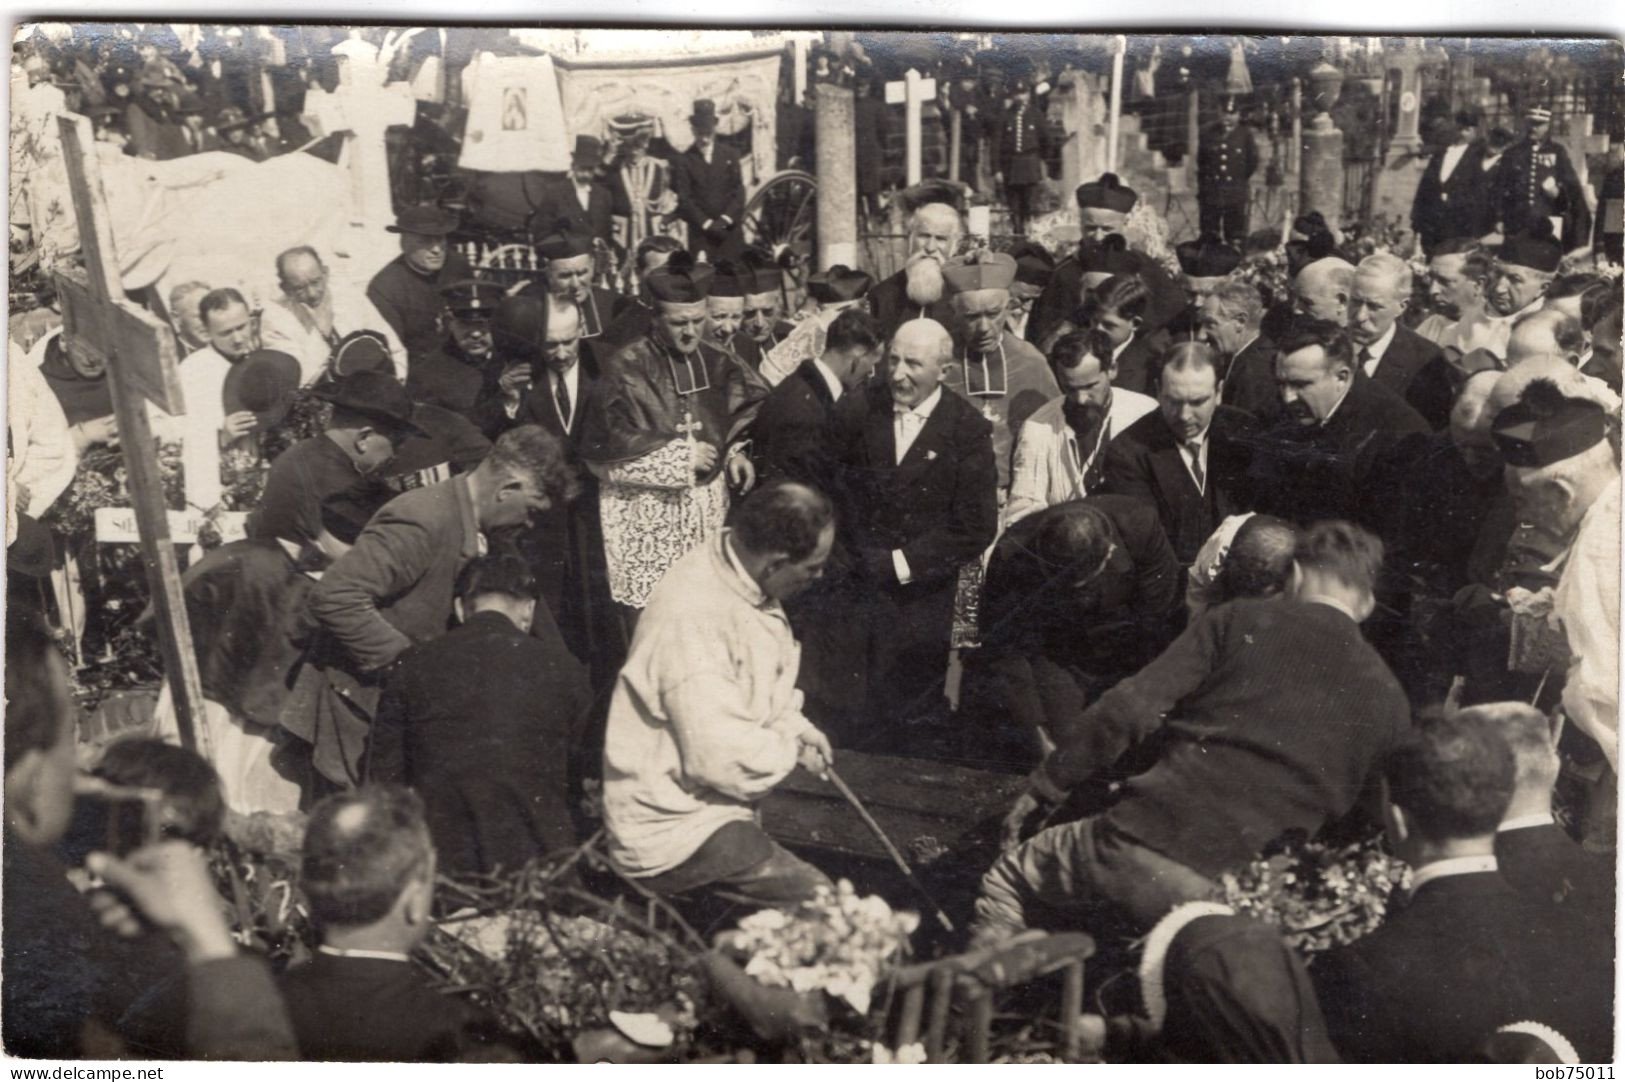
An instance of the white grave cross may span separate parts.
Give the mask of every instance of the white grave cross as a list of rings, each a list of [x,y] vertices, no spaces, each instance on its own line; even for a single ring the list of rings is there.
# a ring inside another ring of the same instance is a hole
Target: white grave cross
[[[923,172],[922,131],[922,107],[924,102],[934,100],[937,92],[936,80],[922,77],[917,70],[911,68],[906,71],[904,81],[887,83],[885,87],[885,99],[888,104],[904,103],[906,123],[906,184],[912,186],[920,183]]]

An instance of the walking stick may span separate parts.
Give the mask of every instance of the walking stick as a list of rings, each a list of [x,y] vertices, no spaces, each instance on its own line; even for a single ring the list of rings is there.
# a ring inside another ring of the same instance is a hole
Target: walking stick
[[[853,808],[868,828],[880,842],[894,863],[902,872],[909,883],[930,906],[937,921],[948,933],[955,930],[951,921],[921,883],[902,854],[854,793],[831,767],[826,769],[826,776]]]

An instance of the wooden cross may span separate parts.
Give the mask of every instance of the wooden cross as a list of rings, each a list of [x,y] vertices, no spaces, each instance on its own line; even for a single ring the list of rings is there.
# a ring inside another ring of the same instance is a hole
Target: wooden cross
[[[906,184],[912,186],[920,183],[923,171],[922,134],[922,107],[924,102],[933,100],[936,95],[936,80],[922,77],[917,70],[911,68],[906,71],[904,81],[886,83],[885,98],[887,104],[905,103],[906,125]]]
[[[185,413],[177,371],[177,346],[171,329],[151,313],[125,299],[91,123],[86,117],[68,113],[57,118],[65,168],[78,225],[85,271],[61,270],[54,275],[63,317],[61,340],[70,354],[104,365],[111,393],[144,562],[156,614],[161,654],[184,746],[212,760],[207,733],[201,726],[203,695],[188,622],[146,402],[150,400],[172,415]]]

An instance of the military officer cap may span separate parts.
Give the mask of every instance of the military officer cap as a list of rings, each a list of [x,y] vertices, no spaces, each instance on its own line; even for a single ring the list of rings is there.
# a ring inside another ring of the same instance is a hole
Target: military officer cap
[[[1215,278],[1227,275],[1239,265],[1242,258],[1241,253],[1212,236],[1205,236],[1196,240],[1184,242],[1176,246],[1175,252],[1183,272],[1186,276],[1194,278]]]
[[[865,295],[873,284],[873,278],[865,272],[837,264],[824,271],[809,276],[807,284],[809,295],[819,304],[835,304],[855,300]]]
[[[1050,252],[1039,243],[1031,241],[1024,241],[1012,246],[1009,253],[1016,263],[1015,282],[1037,286],[1041,288],[1047,284],[1053,272],[1055,261]]]
[[[439,291],[443,305],[454,318],[464,322],[487,321],[493,318],[504,297],[504,292],[497,284],[470,279],[447,285]]]
[[[1540,379],[1530,383],[1519,400],[1501,411],[1492,424],[1493,437],[1507,465],[1519,468],[1539,468],[1567,459],[1588,450],[1606,437],[1607,413],[1598,403],[1583,399],[1569,398],[1550,380]]]
[[[1527,119],[1540,123],[1549,123],[1552,118],[1552,112],[1547,108],[1535,106],[1528,109],[1526,115]]]
[[[645,281],[650,291],[657,301],[672,304],[690,304],[702,302],[708,298],[715,269],[709,264],[697,263],[687,268],[673,268],[669,263],[650,272]]]
[[[1075,196],[1080,209],[1100,208],[1123,213],[1131,212],[1138,199],[1137,193],[1122,183],[1115,173],[1105,173],[1099,179],[1081,185],[1076,189]]]
[[[1506,237],[1498,252],[1498,258],[1504,263],[1529,268],[1546,273],[1555,272],[1561,261],[1563,252],[1561,244],[1552,236],[1550,223],[1544,220],[1536,220],[1531,227],[1523,232]]]
[[[949,261],[943,268],[943,278],[949,289],[955,293],[985,290],[1008,290],[1016,278],[1017,261],[1008,254],[979,249]]]
[[[548,260],[565,259],[591,254],[593,250],[592,236],[567,218],[559,218],[549,232],[536,241],[535,246],[539,255]]]

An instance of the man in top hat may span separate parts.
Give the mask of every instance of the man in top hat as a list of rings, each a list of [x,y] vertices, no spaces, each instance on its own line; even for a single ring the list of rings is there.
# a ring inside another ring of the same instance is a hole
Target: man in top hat
[[[576,138],[568,174],[546,182],[533,222],[549,230],[556,230],[560,221],[568,221],[592,240],[608,244],[612,235],[612,195],[608,187],[597,179],[603,162],[603,145],[596,137],[581,135]]]
[[[520,376],[506,374],[493,346],[492,321],[504,297],[500,286],[471,279],[446,286],[441,292],[438,307],[446,329],[437,347],[415,359],[404,385],[413,400],[457,412],[484,432],[500,432],[506,426],[501,419],[505,374],[509,384],[528,378],[528,371]]]
[[[376,510],[393,494],[374,479],[407,435],[422,432],[412,420],[412,403],[401,384],[387,373],[363,370],[314,393],[332,405],[332,414],[322,433],[291,445],[272,463],[261,500],[249,516],[246,529],[249,538],[286,542],[295,554],[312,544],[334,560],[351,546],[333,535],[325,524],[324,505],[340,496]]]
[[[1032,83],[1027,77],[1016,78],[1010,86],[1011,102],[1001,121],[998,136],[998,169],[994,180],[1003,187],[1012,220],[1012,232],[1024,235],[1031,215],[1033,197],[1045,176],[1045,163],[1050,151],[1051,138],[1045,116],[1032,101]]]
[[[816,306],[816,310],[804,318],[764,357],[759,373],[770,386],[776,386],[804,363],[823,355],[828,329],[843,312],[856,308],[869,312],[868,296],[874,280],[864,272],[837,264],[824,271],[809,275],[807,282],[808,297]]]
[[[401,253],[374,276],[367,289],[368,297],[404,345],[411,361],[438,348],[444,327],[441,318],[441,290],[448,285],[468,279],[472,274],[465,258],[451,248],[449,236],[458,226],[457,214],[432,205],[417,205],[404,208],[388,231],[400,235]]]
[[[699,263],[686,271],[663,266],[646,279],[657,306],[654,331],[620,349],[611,359],[584,418],[582,455],[600,481],[601,516],[612,596],[631,626],[658,580],[677,559],[720,529],[729,503],[729,485],[747,490],[755,473],[744,452],[743,435],[766,396],[768,385],[731,353],[705,341],[706,303],[714,270]]]
[[[599,348],[606,329],[615,317],[618,302],[613,291],[593,285],[596,268],[594,237],[577,223],[562,217],[555,222],[551,232],[536,241],[536,251],[546,262],[542,277],[546,292],[551,296],[574,304],[581,310],[583,342],[598,362],[607,359],[608,350]],[[522,292],[535,288],[528,284]]]
[[[1010,301],[1006,321],[1008,329],[1019,338],[1029,342],[1034,340],[1028,335],[1032,325],[1030,318],[1033,306],[1054,272],[1055,260],[1042,245],[1031,241],[1022,241],[1013,246],[1008,253],[1016,262],[1016,277],[1010,288]]]
[[[1562,258],[1562,247],[1552,234],[1550,223],[1538,218],[1533,220],[1529,230],[1507,236],[1497,252],[1487,294],[1489,314],[1488,322],[1475,337],[1475,344],[1487,350],[1505,362],[1513,326],[1523,317],[1541,309]]]
[[[1455,115],[1454,140],[1433,155],[1422,175],[1412,205],[1410,221],[1424,252],[1431,257],[1438,244],[1454,238],[1477,238],[1493,230],[1495,213],[1490,207],[1489,190],[1482,172],[1487,147],[1479,135],[1481,119],[1476,110],[1460,110]]]
[[[1202,133],[1197,154],[1199,229],[1203,235],[1213,237],[1238,248],[1246,247],[1250,179],[1256,171],[1259,162],[1257,149],[1249,128],[1240,123],[1235,98],[1227,96],[1217,122]]]
[[[1508,148],[1503,156],[1494,196],[1496,210],[1505,236],[1529,230],[1537,220],[1561,219],[1561,226],[1551,230],[1565,252],[1586,243],[1591,234],[1591,217],[1579,178],[1564,146],[1550,138],[1552,116],[1549,109],[1533,106],[1526,114],[1525,137]]]
[[[955,361],[946,385],[961,394],[991,422],[1001,502],[1010,485],[1014,435],[1035,411],[1060,393],[1055,376],[1042,353],[1033,345],[1015,336],[1006,325],[1011,290],[1017,271],[1016,261],[1007,254],[981,249],[951,261],[944,270],[955,315]]]
[[[736,254],[739,244],[738,227],[744,211],[745,200],[740,161],[737,151],[715,139],[718,122],[715,104],[711,99],[696,99],[689,119],[694,135],[693,144],[673,160],[672,184],[678,198],[677,214],[688,224],[690,252],[713,259]]]
[[[910,213],[906,224],[908,252],[903,268],[873,286],[870,303],[884,338],[888,339],[903,322],[926,317],[944,326],[952,325],[952,311],[945,292],[942,267],[955,255],[964,230],[957,204],[959,194],[944,184],[929,182],[898,193],[904,209]]]
[[[330,271],[314,247],[303,245],[280,252],[275,262],[281,295],[268,305],[261,320],[261,333],[266,346],[294,355],[300,362],[304,383],[308,386],[329,370],[332,353],[342,339],[365,330],[385,339],[396,378],[403,380],[409,376],[407,353],[383,315],[361,289],[333,281]]]
[[[1137,193],[1123,184],[1115,174],[1105,173],[1097,180],[1079,186],[1074,195],[1080,207],[1081,236],[1078,251],[1059,261],[1047,287],[1034,305],[1028,339],[1041,342],[1047,339],[1058,323],[1072,316],[1083,290],[1080,282],[1092,253],[1112,234],[1121,238],[1129,216],[1138,201]],[[1186,299],[1178,284],[1156,259],[1126,246],[1129,267],[1107,273],[1131,272],[1140,276],[1153,297],[1144,321],[1147,331],[1159,329],[1185,307]]]

